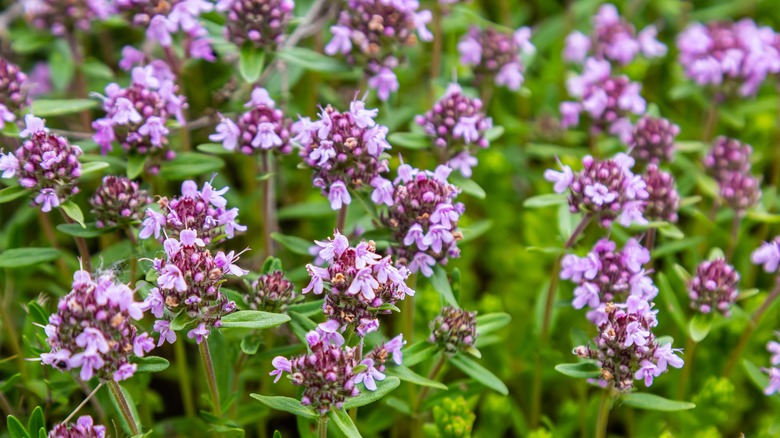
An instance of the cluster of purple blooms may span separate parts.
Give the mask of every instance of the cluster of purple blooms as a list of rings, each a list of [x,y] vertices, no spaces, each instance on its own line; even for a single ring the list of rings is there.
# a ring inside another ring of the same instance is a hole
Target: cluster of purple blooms
[[[659,118],[648,116],[642,116],[633,127],[628,144],[631,156],[643,163],[658,164],[662,162],[671,162],[673,158],[675,149],[675,141],[680,132],[679,126],[664,118]]]
[[[703,314],[709,314],[715,310],[728,317],[732,306],[736,300],[738,295],[737,286],[741,277],[738,272],[722,258],[709,261],[704,261],[697,266],[696,275],[689,281],[688,288],[691,308]]]
[[[418,40],[431,41],[434,37],[425,25],[433,18],[431,12],[426,10],[419,11],[420,2],[416,0],[345,0],[336,25],[331,27],[332,38],[325,48],[325,52],[332,56],[338,54],[345,56],[349,63],[363,66],[368,80],[368,86],[376,90],[380,99],[384,101],[388,99],[390,94],[397,91],[399,87],[398,80],[393,70],[402,60],[402,49],[416,44]]]
[[[82,155],[82,150],[77,145],[72,145],[64,138],[50,133],[44,124],[43,120],[28,113],[25,117],[26,127],[20,134],[20,138],[26,138],[21,146],[13,153],[4,154],[0,152],[0,170],[2,178],[11,178],[15,176],[22,187],[33,190],[36,194],[33,200],[33,204],[41,207],[42,212],[48,212],[57,207],[79,191],[76,185],[83,169],[77,158]]]
[[[164,63],[152,63],[145,66],[139,66],[132,69],[132,80],[130,86],[123,88],[115,83],[109,84],[105,90],[106,96],[103,102],[103,106],[106,113],[105,117],[94,121],[92,125],[96,132],[93,138],[104,154],[113,149],[112,143],[116,141],[121,145],[124,151],[130,154],[149,155],[158,161],[172,159],[175,154],[168,146],[169,122],[174,116],[180,125],[186,124],[183,113],[187,106],[185,97],[179,94],[174,75]],[[148,170],[154,173],[159,170],[159,163],[148,164]]]
[[[393,232],[394,240],[398,244],[389,250],[401,264],[407,266],[412,273],[420,272],[427,277],[433,276],[433,268],[437,263],[445,265],[449,258],[456,258],[461,255],[456,243],[462,238],[462,234],[458,229],[458,220],[465,210],[463,203],[453,202],[461,190],[446,180],[453,169],[441,165],[433,172],[416,169],[405,163],[398,167],[398,176],[391,185],[388,181],[384,186],[378,186],[372,195],[372,199],[378,204],[384,203],[389,206],[387,213],[381,217],[382,222]]]
[[[315,242],[320,248],[319,257],[329,265],[325,269],[308,263],[306,267],[311,279],[309,285],[301,291],[305,294],[312,291],[316,296],[326,292],[323,307],[323,312],[333,326],[342,332],[352,326],[360,337],[377,330],[379,326],[378,315],[392,313],[391,307],[408,296],[413,296],[415,292],[405,282],[411,273],[405,266],[395,267],[389,255],[384,257],[377,255],[374,241],[362,242],[351,248],[348,239],[337,231],[333,239]]]
[[[435,344],[445,352],[450,355],[460,352],[465,352],[474,347],[477,335],[476,328],[477,324],[476,317],[476,312],[469,312],[462,309],[446,305],[430,324],[431,332],[428,342]]]
[[[95,425],[92,417],[87,415],[79,417],[75,424],[69,424],[61,423],[56,425],[48,434],[48,438],[106,438],[106,428],[102,425]]]
[[[643,212],[649,194],[646,189],[646,181],[639,175],[635,175],[631,170],[636,161],[625,153],[619,153],[613,159],[597,160],[590,156],[583,157],[583,170],[575,174],[569,166],[561,164],[562,172],[547,169],[544,174],[545,179],[554,183],[555,193],[564,193],[569,190],[569,203],[571,212],[576,213],[580,212],[591,215],[605,227],[609,227],[615,218],[622,226],[628,226],[633,223],[646,224]]]
[[[521,27],[511,34],[506,33],[493,28],[480,29],[473,26],[457,45],[462,65],[472,66],[477,82],[481,83],[491,80],[497,85],[504,86],[513,91],[519,90],[523,83],[525,66],[522,59],[522,55],[532,55],[536,49],[530,41],[531,35],[531,29],[527,27]]]
[[[248,110],[240,116],[236,122],[226,117],[222,117],[221,122],[217,125],[215,134],[210,135],[209,139],[216,142],[220,142],[226,150],[233,151],[237,150],[248,155],[258,152],[275,150],[283,154],[289,154],[293,148],[290,142],[290,123],[281,110],[277,109],[274,102],[265,89],[257,87],[253,90],[250,101],[244,105]]]
[[[714,22],[706,24],[696,23],[690,25],[677,38],[677,46],[680,52],[679,59],[685,70],[687,76],[699,85],[713,87],[718,98],[733,96],[751,96],[756,93],[766,78],[780,73],[780,49],[776,33],[769,27],[760,27],[751,19],[744,19],[737,22]]]
[[[599,332],[594,341],[594,346],[577,346],[573,353],[582,358],[596,360],[601,368],[601,376],[597,382],[602,386],[613,385],[618,391],[629,392],[634,388],[634,380],[643,380],[646,386],[650,386],[655,378],[666,372],[669,367],[681,368],[685,362],[675,353],[682,350],[672,348],[671,343],[661,345],[651,331],[657,324],[656,311],[652,309],[652,304],[638,297],[631,297],[626,304],[607,303],[604,310],[605,314],[603,320],[597,324]]]
[[[127,285],[118,283],[112,272],[104,272],[94,281],[86,271],[80,270],[74,274],[71,292],[59,300],[56,313],[51,315],[45,330],[51,351],[41,354],[42,362],[63,371],[79,369],[81,379],[88,382],[94,375],[104,381],[120,381],[130,378],[135,372],[138,365],[130,363],[131,354],[140,357],[154,348],[154,340],[146,333],[139,333],[131,320],[141,320],[145,309],[143,303],[133,301],[133,292]]]
[[[452,83],[439,101],[434,104],[433,108],[424,115],[419,115],[415,118],[417,123],[424,128],[425,134],[433,139],[435,147],[445,150],[447,165],[454,170],[459,170],[464,177],[471,177],[473,167],[477,166],[477,158],[471,155],[469,147],[473,145],[480,149],[489,147],[489,141],[484,134],[493,127],[492,119],[484,114],[483,105],[481,99],[466,97],[458,84]]]
[[[773,240],[764,243],[752,253],[751,258],[752,263],[763,266],[764,271],[775,275],[776,287],[780,287],[780,276],[778,276],[778,267],[780,267],[780,236],[776,236]],[[774,394],[780,390],[780,343],[771,340],[767,345],[767,349],[771,354],[770,362],[772,367],[763,369],[769,376],[769,382],[764,391],[766,395],[770,395]],[[780,331],[776,334],[780,337]]]
[[[270,312],[285,312],[288,305],[294,302],[298,297],[294,290],[294,284],[286,278],[282,271],[277,270],[270,273],[260,275],[257,280],[253,281],[250,285],[250,293],[244,296],[244,300],[248,307],[253,310],[260,310]]]
[[[714,178],[718,183],[721,197],[726,205],[734,209],[740,215],[759,201],[761,194],[759,179],[750,174],[751,166],[750,160],[752,153],[752,147],[737,140],[721,136],[715,139],[711,149],[703,161],[708,174]]]
[[[21,0],[24,12],[30,23],[39,29],[48,30],[58,37],[77,31],[85,31],[90,29],[92,21],[108,19],[113,10],[110,0],[72,0],[68,1],[54,0]]]
[[[675,187],[675,181],[673,176],[669,173],[661,170],[654,163],[647,166],[645,173],[641,175],[646,185],[645,189],[648,194],[642,215],[648,220],[653,221],[665,221],[671,223],[676,223],[678,219],[678,211],[680,200],[679,195]]]
[[[771,395],[776,393],[780,388],[780,362],[780,343],[771,340],[767,345],[767,349],[771,354],[770,362],[772,366],[769,368],[765,368],[764,371],[768,374],[770,379],[768,385],[763,392],[767,395]],[[780,331],[775,334],[780,338]]]
[[[307,116],[292,125],[293,140],[302,147],[300,154],[305,164],[314,169],[313,182],[315,187],[320,188],[327,197],[333,209],[338,210],[351,203],[350,189],[358,190],[369,184],[377,191],[392,192],[392,185],[380,175],[389,171],[388,161],[382,151],[392,148],[386,139],[388,128],[378,124],[374,119],[378,113],[378,109],[366,109],[364,100],[352,100],[349,112],[340,112],[329,105],[320,111],[318,121],[311,121]]]
[[[147,191],[140,189],[138,183],[126,177],[109,175],[103,178],[102,182],[89,201],[96,219],[97,228],[124,226],[140,221],[142,209],[148,205],[151,201]]]
[[[629,115],[642,115],[646,109],[646,102],[640,93],[641,89],[641,83],[631,81],[626,75],[613,76],[611,72],[611,66],[608,61],[589,58],[585,61],[582,73],[567,80],[566,87],[570,96],[579,100],[574,102],[565,101],[560,104],[560,111],[562,115],[561,126],[565,128],[579,125],[581,113],[587,114],[592,122],[591,129],[594,134],[605,132],[617,136],[626,143],[630,141],[633,128]]]
[[[227,201],[223,196],[229,188],[215,189],[210,182],[205,182],[202,189],[198,190],[197,184],[189,179],[182,184],[182,195],[171,199],[163,197],[158,200],[158,204],[163,212],[159,212],[152,208],[148,208],[139,235],[140,239],[146,239],[152,236],[156,239],[161,239],[169,237],[177,237],[185,230],[192,230],[207,244],[212,244],[213,240],[224,235],[227,239],[232,239],[237,231],[246,231],[247,227],[237,222],[239,212],[238,208],[227,209]]]
[[[590,36],[578,31],[571,32],[566,38],[563,56],[565,60],[570,62],[581,63],[589,56],[607,60],[623,65],[630,63],[640,54],[648,58],[663,57],[667,52],[667,47],[656,39],[657,33],[656,27],[652,25],[646,27],[637,34],[633,25],[620,16],[616,7],[611,4],[603,4],[592,18],[593,27]]]
[[[27,106],[27,95],[28,79],[24,72],[16,65],[11,63],[0,55],[0,131],[4,128],[5,124],[16,121],[21,109]]]
[[[225,13],[227,18],[225,29],[226,38],[240,47],[248,41],[255,47],[273,49],[280,45],[283,41],[286,28],[292,17],[295,6],[294,0],[217,0],[216,10]]]
[[[158,320],[154,324],[154,330],[160,334],[159,346],[166,341],[172,343],[176,341],[176,327],[171,327],[171,321],[184,311],[191,324],[197,325],[187,333],[188,338],[195,339],[198,344],[208,337],[211,328],[220,328],[222,317],[236,310],[236,304],[225,296],[219,289],[226,275],[242,276],[248,272],[235,265],[239,257],[232,251],[226,254],[220,251],[213,257],[203,240],[199,238],[195,230],[186,229],[179,232],[179,238],[169,237],[164,241],[165,259],[157,258],[153,260],[153,267],[157,274],[157,287],[152,288],[144,303]]]

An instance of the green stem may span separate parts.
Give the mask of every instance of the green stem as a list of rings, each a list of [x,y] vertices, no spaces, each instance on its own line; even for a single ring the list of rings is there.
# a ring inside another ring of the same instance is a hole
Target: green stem
[[[174,342],[174,351],[178,374],[180,391],[183,399],[185,413],[188,418],[195,417],[196,413],[192,391],[192,386],[185,346],[183,342]]]
[[[436,380],[444,365],[446,361],[447,356],[442,352],[439,359],[431,370],[429,374],[428,379],[432,380]],[[426,398],[430,390],[430,386],[424,386],[420,392],[414,407],[414,412],[418,413],[419,409]]]
[[[343,234],[345,233],[346,222],[347,218],[348,204],[343,204],[338,214],[336,226],[336,229]]]
[[[55,231],[48,214],[38,210],[38,215],[40,224],[43,231],[53,248],[59,249],[59,247]],[[63,257],[59,257],[55,262],[62,278],[69,278],[71,275]]]
[[[606,389],[603,393],[599,407],[597,419],[595,438],[605,438],[607,433],[607,429],[609,414],[611,408],[610,403],[610,399],[611,385],[606,388]]]
[[[407,296],[403,301],[401,319],[402,317],[402,332],[405,341],[410,344],[413,342],[414,332],[414,318],[415,304],[414,297],[410,296]],[[413,290],[416,286],[417,274],[411,274],[407,281],[407,285]]]
[[[66,425],[79,411],[85,405],[86,405],[103,385],[103,381],[96,386],[78,406],[71,413],[66,419],[61,422]]]
[[[687,387],[687,383],[690,377],[690,373],[694,366],[695,352],[697,344],[694,340],[689,337],[686,344],[685,353],[685,365],[682,370],[678,386],[677,399],[682,400],[684,399]]]
[[[321,438],[327,438],[327,428],[328,418],[325,416],[323,416],[319,418],[318,425],[318,437]]]
[[[108,385],[115,400],[120,409],[121,416],[123,416],[131,431],[133,436],[140,434],[140,430],[139,425],[119,384],[113,380],[109,380]]]
[[[27,365],[25,361],[23,352],[17,336],[15,320],[11,316],[8,309],[13,301],[14,289],[12,273],[9,269],[5,269],[5,289],[2,302],[0,302],[0,319],[4,322],[14,355],[18,362],[18,366],[22,376],[22,380],[26,382],[27,376]]]
[[[220,400],[213,363],[211,357],[207,341],[205,340],[199,344],[199,348],[210,393],[214,412],[217,417],[222,417],[222,412]]]
[[[443,47],[442,30],[442,9],[440,4],[438,1],[433,4],[433,32],[434,34],[432,51],[430,76],[431,82],[435,81],[440,75],[442,52]],[[431,93],[433,93],[434,88],[431,83]]]
[[[739,211],[735,211],[735,215],[733,219],[732,224],[729,241],[726,253],[726,261],[729,262],[732,258],[738,242],[739,230],[740,225],[741,221],[741,215]]]
[[[262,216],[264,230],[266,257],[275,255],[274,241],[270,235],[277,230],[275,209],[276,207],[274,179],[274,164],[273,157],[271,152],[263,152],[260,159],[261,170],[262,174],[267,176],[261,182],[261,188],[263,195],[263,203]]]
[[[88,246],[84,238],[76,236],[74,236],[74,240],[77,246],[78,251],[80,256],[83,269],[92,274],[91,260]],[[64,219],[67,223],[72,224],[77,223],[67,215],[61,208],[60,211]]]

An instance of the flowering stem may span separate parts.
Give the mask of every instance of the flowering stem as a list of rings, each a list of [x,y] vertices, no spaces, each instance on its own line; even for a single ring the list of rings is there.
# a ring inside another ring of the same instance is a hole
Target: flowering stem
[[[348,208],[348,204],[343,204],[339,211],[337,219],[336,228],[339,232],[343,233],[346,226],[347,212]]]
[[[59,249],[57,242],[56,234],[48,214],[44,213],[39,210],[38,215],[40,224],[43,231],[53,248]],[[56,261],[57,268],[58,268],[62,277],[66,278],[70,277],[67,266],[63,258],[59,257]]]
[[[328,419],[326,416],[322,416],[319,418],[318,425],[318,437],[321,438],[327,438],[327,427]]]
[[[104,382],[100,382],[87,396],[71,413],[62,423],[67,424],[78,412],[82,407],[88,403],[97,392],[103,386]]]
[[[440,75],[442,51],[443,44],[442,37],[442,9],[439,2],[435,2],[432,6],[433,18],[433,48],[431,62],[430,78],[433,83]],[[431,87],[431,93],[433,93],[433,87]]]
[[[261,182],[261,188],[263,195],[263,221],[265,241],[266,257],[275,255],[274,241],[270,234],[277,230],[275,209],[276,205],[275,194],[274,177],[272,173],[274,172],[274,161],[271,152],[263,152],[261,158],[261,171],[264,178]]]
[[[736,365],[753,332],[758,325],[762,316],[766,312],[777,297],[780,296],[780,277],[778,275],[774,289],[770,293],[762,304],[753,314],[738,343],[731,356],[729,361],[724,369],[723,376],[724,377],[728,378]]]
[[[115,400],[120,409],[120,411],[132,433],[133,436],[140,434],[140,431],[138,423],[135,418],[128,402],[121,388],[117,382],[113,380],[109,380],[108,385]]]
[[[0,303],[0,319],[4,321],[13,352],[18,361],[18,366],[22,374],[23,381],[27,380],[27,367],[24,359],[24,355],[17,336],[15,323],[8,311],[8,307],[11,305],[14,293],[13,279],[10,269],[5,269],[5,290],[3,294],[3,299]]]
[[[84,74],[82,67],[83,63],[83,57],[75,33],[71,32],[66,32],[66,38],[74,61],[75,69],[75,77],[74,79],[76,96],[81,99],[88,98],[87,87]],[[91,118],[88,110],[84,110],[80,114],[81,123],[84,130],[88,132],[91,128]]]
[[[211,397],[214,413],[218,417],[222,417],[222,411],[213,363],[211,357],[207,341],[204,341],[199,344],[199,348],[204,368]]]
[[[414,317],[415,303],[412,296],[408,296],[403,300],[402,319],[402,331],[404,339],[410,344],[413,342],[414,328]],[[407,280],[407,285],[413,290],[416,286],[417,274],[411,274]]]
[[[196,412],[193,400],[191,381],[186,352],[183,342],[174,342],[174,351],[179,378],[179,383],[180,389],[184,402],[184,408],[186,416],[190,418],[195,416]]]
[[[732,224],[730,235],[730,238],[725,256],[727,262],[731,260],[737,245],[740,225],[741,221],[741,216],[739,212],[735,212],[735,215],[733,219]]]
[[[682,367],[682,371],[679,382],[678,387],[677,399],[680,400],[684,399],[687,387],[687,382],[690,376],[691,369],[693,368],[695,355],[696,346],[699,344],[689,337],[685,349],[685,358],[686,362],[684,367]]]
[[[436,380],[444,365],[446,361],[447,355],[441,352],[439,359],[434,366],[430,372],[428,378],[430,380]],[[424,386],[419,394],[414,407],[414,412],[417,413],[422,405],[428,394],[430,387],[428,386]]]
[[[78,249],[83,267],[87,272],[92,272],[91,266],[91,262],[89,250],[86,242],[83,237],[73,236]],[[76,222],[68,216],[61,208],[60,211],[64,219],[68,223],[73,224]]]
[[[598,412],[595,438],[605,438],[606,436],[609,414],[611,407],[611,395],[612,383],[603,392]]]
[[[130,264],[130,271],[129,280],[131,289],[135,288],[137,273],[137,264],[138,260],[135,254],[131,254],[129,262]],[[127,227],[125,230],[127,236],[133,246],[136,247],[138,246],[138,242],[131,228]]]
[[[714,101],[710,106],[707,113],[707,117],[704,126],[703,141],[708,142],[712,140],[712,138],[718,118],[717,109],[717,105]]]

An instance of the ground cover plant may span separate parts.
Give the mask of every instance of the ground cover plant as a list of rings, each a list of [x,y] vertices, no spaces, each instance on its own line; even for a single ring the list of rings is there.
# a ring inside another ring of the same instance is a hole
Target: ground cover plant
[[[777,187],[780,180],[780,15],[773,1],[673,0],[577,1],[435,0],[0,0],[0,404],[2,437],[245,436],[576,437],[780,437],[780,225]]]

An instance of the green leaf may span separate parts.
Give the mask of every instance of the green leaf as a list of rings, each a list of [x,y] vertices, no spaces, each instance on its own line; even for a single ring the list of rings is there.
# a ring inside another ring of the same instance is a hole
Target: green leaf
[[[392,376],[398,377],[402,381],[408,382],[420,386],[424,386],[444,390],[448,390],[447,386],[439,382],[420,375],[405,366],[393,366],[386,369],[386,374]]]
[[[763,372],[762,372],[760,368],[747,359],[742,360],[742,365],[747,374],[749,378],[754,384],[756,388],[763,392],[769,384],[769,376]],[[780,393],[776,393],[773,397],[780,397]]]
[[[250,334],[243,337],[240,344],[240,347],[243,353],[251,356],[257,353],[262,342],[261,337],[254,334]]]
[[[49,316],[39,304],[34,300],[30,300],[27,305],[27,311],[33,322],[44,326],[49,323]]]
[[[249,84],[254,84],[261,76],[265,59],[265,52],[255,47],[252,43],[248,41],[241,47],[239,61],[239,72],[242,78]]]
[[[333,210],[328,202],[320,201],[310,201],[283,207],[278,210],[277,216],[279,220],[306,218],[310,218],[332,216],[336,215],[334,210]]]
[[[330,419],[344,434],[348,438],[363,438],[348,413],[341,409],[337,409],[335,410],[331,410],[328,415]]]
[[[347,399],[343,404],[343,409],[346,410],[367,405],[380,399],[400,385],[400,381],[398,377],[388,376],[384,381],[377,381],[377,389],[374,391],[370,391],[363,389],[358,396]]]
[[[20,186],[10,186],[0,190],[0,204],[9,202],[16,199],[20,198],[31,193],[31,190]]]
[[[450,179],[453,184],[460,188],[462,192],[470,195],[475,197],[479,199],[485,199],[486,193],[482,187],[471,179],[464,178],[460,173],[450,175]]]
[[[397,146],[403,148],[415,150],[419,150],[426,149],[431,146],[430,140],[424,133],[406,132],[397,132],[391,134],[387,137],[387,141],[393,146]]]
[[[500,312],[498,313],[493,313],[481,315],[476,318],[477,324],[476,331],[478,335],[484,335],[498,330],[507,325],[512,321],[512,317],[507,313]]]
[[[8,249],[0,254],[0,268],[12,269],[31,266],[52,261],[60,257],[60,251],[53,248],[42,248],[28,247],[24,248]]]
[[[691,274],[682,266],[678,264],[674,264],[673,268],[675,272],[682,281],[686,284],[690,281],[691,277]]]
[[[451,306],[458,308],[459,306],[455,298],[446,272],[442,266],[437,264],[434,269],[434,272],[432,276],[428,278],[429,282],[440,295],[444,302]]]
[[[689,333],[692,340],[697,343],[702,341],[707,336],[711,329],[712,325],[712,319],[711,315],[703,315],[698,313],[690,320],[689,327]]]
[[[426,341],[420,341],[407,347],[403,351],[403,362],[404,366],[411,367],[419,363],[430,360],[432,358],[438,353],[438,349],[435,345],[431,344]]]
[[[28,421],[28,425],[27,429],[31,434],[38,435],[39,431],[46,428],[45,418],[41,407],[37,406],[33,411]]]
[[[296,236],[284,235],[277,232],[271,234],[272,238],[291,251],[296,254],[310,256],[309,249],[314,243]]]
[[[674,225],[670,224],[666,224],[658,228],[659,233],[664,236],[669,238],[676,239],[683,239],[685,236],[683,232],[678,228]]]
[[[84,221],[84,216],[82,211],[76,203],[71,200],[61,204],[60,207],[65,214],[67,216],[74,221],[79,224],[82,228],[86,228]]]
[[[101,79],[110,81],[114,78],[114,74],[110,67],[103,63],[95,59],[87,59],[81,64],[81,68],[85,75],[89,77],[97,79]]]
[[[629,406],[639,409],[663,411],[679,411],[692,409],[696,407],[694,403],[670,400],[653,394],[645,393],[631,393],[621,397],[623,404]]]
[[[467,356],[461,354],[457,354],[448,361],[451,363],[476,381],[489,388],[503,395],[508,395],[508,389],[502,381],[490,371],[485,368]]]
[[[773,214],[766,212],[754,210],[749,210],[746,215],[746,218],[754,222],[772,224],[780,223],[780,214]]]
[[[665,303],[665,307],[678,327],[684,332],[688,333],[688,327],[685,321],[686,319],[678,300],[672,287],[664,273],[659,272],[657,278],[657,283],[659,290],[659,296]]]
[[[98,172],[109,167],[109,163],[98,161],[95,161],[82,164],[82,176],[87,175]]]
[[[30,438],[30,435],[22,424],[17,418],[10,414],[7,418],[7,427],[9,434],[11,438]]]
[[[531,209],[540,208],[556,205],[562,205],[567,203],[567,196],[560,194],[545,194],[539,195],[526,199],[523,203],[523,207]]]
[[[276,396],[265,396],[253,393],[249,396],[264,404],[270,408],[289,413],[308,419],[316,419],[319,417],[314,410],[301,404],[299,400],[288,397]]]
[[[86,238],[92,238],[113,232],[116,228],[110,227],[98,228],[95,223],[88,223],[83,227],[78,224],[61,224],[57,225],[57,229],[62,232],[69,235]]]
[[[503,135],[506,129],[502,126],[494,126],[488,130],[485,134],[485,139],[486,139],[491,142],[495,141]]]
[[[21,375],[20,373],[17,373],[10,376],[5,380],[4,381],[0,381],[0,392],[4,392],[8,391],[15,385],[16,381],[20,379]],[[45,322],[48,323],[48,320]]]
[[[463,234],[463,238],[458,242],[461,244],[471,241],[479,237],[484,234],[493,227],[493,221],[488,219],[484,219],[479,221],[460,228],[460,230]]]
[[[205,152],[210,154],[221,155],[229,155],[235,153],[226,149],[222,144],[214,143],[205,143],[197,146],[196,148],[200,151]]]
[[[32,114],[38,117],[49,117],[77,113],[97,107],[99,103],[95,100],[85,99],[55,100],[49,100],[41,99],[32,102]]]
[[[252,310],[244,310],[232,313],[222,317],[222,328],[239,328],[264,329],[278,326],[291,320],[288,315]]]
[[[132,154],[128,156],[127,163],[127,177],[131,179],[135,179],[142,174],[145,168],[147,156],[143,155]]]
[[[579,363],[569,363],[559,364],[555,366],[555,370],[570,377],[579,378],[597,378],[601,376],[601,369],[595,362],[581,362]]]
[[[151,373],[163,371],[168,368],[170,364],[168,360],[164,358],[156,356],[138,357],[133,356],[132,362],[138,364],[136,372],[141,373]]]
[[[206,175],[219,170],[225,165],[224,161],[218,157],[194,152],[180,152],[173,160],[162,163],[159,175],[163,178],[176,180],[185,179],[196,176]]]
[[[309,49],[298,47],[290,47],[277,52],[276,56],[281,59],[292,65],[296,65],[302,68],[313,71],[331,73],[346,72],[352,70],[349,66],[333,57],[326,56]]]

